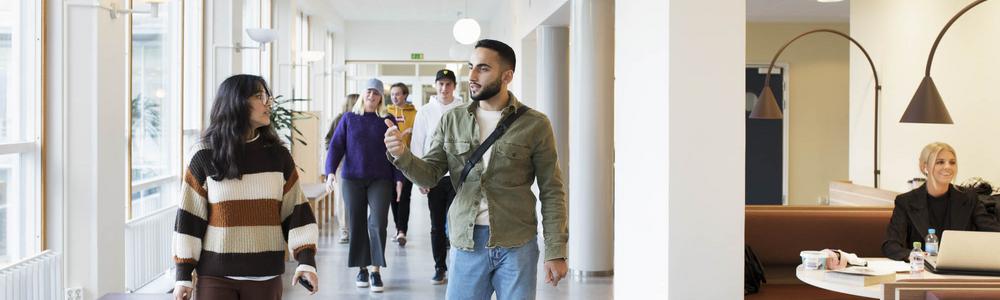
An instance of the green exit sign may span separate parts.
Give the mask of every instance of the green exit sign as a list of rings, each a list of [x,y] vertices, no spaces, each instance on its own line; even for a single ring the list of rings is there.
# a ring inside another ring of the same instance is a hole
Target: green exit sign
[[[410,55],[411,60],[423,60],[424,58],[424,54],[422,53],[411,53],[411,57]]]

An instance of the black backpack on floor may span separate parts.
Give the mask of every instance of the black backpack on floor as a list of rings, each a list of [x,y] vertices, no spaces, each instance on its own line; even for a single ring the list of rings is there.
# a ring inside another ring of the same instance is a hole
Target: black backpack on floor
[[[763,267],[752,250],[749,245],[745,245],[745,276],[744,295],[752,294],[759,292],[762,283],[766,283],[766,280]]]

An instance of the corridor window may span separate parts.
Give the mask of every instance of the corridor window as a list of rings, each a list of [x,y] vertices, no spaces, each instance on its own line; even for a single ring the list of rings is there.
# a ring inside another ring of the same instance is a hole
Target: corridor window
[[[301,99],[309,99],[310,95],[310,79],[309,64],[302,55],[303,52],[310,50],[309,43],[310,35],[310,17],[300,12],[296,17],[295,38],[297,51],[294,58],[292,67],[294,76],[294,87],[291,95],[286,95],[286,99],[290,96]],[[292,104],[292,108],[299,111],[309,111],[309,101],[299,101]]]
[[[243,28],[240,32],[242,38],[241,42],[243,46],[254,47],[260,47],[259,43],[252,40],[246,32],[246,29],[257,28],[270,28],[270,0],[245,0],[243,4],[243,17],[242,22]],[[269,79],[269,66],[270,62],[269,53],[261,49],[247,49],[242,52],[242,73],[258,75]]]
[[[181,131],[179,105],[181,100],[180,47],[181,31],[178,2],[172,1],[163,4],[157,17],[147,14],[133,14],[131,26],[131,94],[129,104],[131,111],[131,177],[130,218],[139,218],[175,204],[179,182],[180,152],[180,135]],[[133,0],[134,10],[150,10],[149,3]]]
[[[41,115],[38,103],[41,98],[41,12],[38,2],[26,0],[0,1],[0,267],[37,253],[41,250],[40,161],[40,129]]]

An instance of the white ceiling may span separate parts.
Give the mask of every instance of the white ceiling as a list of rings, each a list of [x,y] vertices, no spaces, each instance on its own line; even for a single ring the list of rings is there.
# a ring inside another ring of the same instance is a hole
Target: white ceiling
[[[747,21],[766,22],[849,22],[850,16],[850,8],[848,0],[832,3],[821,3],[814,0],[746,0],[747,17]]]
[[[468,3],[468,15],[479,21],[489,21],[493,16],[503,1],[492,0],[391,0],[328,0],[334,8],[345,20],[352,21],[452,21],[457,20],[459,11],[465,14],[466,2]]]

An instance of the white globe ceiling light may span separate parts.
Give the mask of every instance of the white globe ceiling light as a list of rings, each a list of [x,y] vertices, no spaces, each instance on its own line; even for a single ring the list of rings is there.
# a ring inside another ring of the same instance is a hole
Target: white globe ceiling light
[[[462,44],[468,45],[475,43],[479,39],[481,32],[480,26],[476,20],[469,18],[462,18],[457,21],[453,27],[453,34],[456,41]]]

